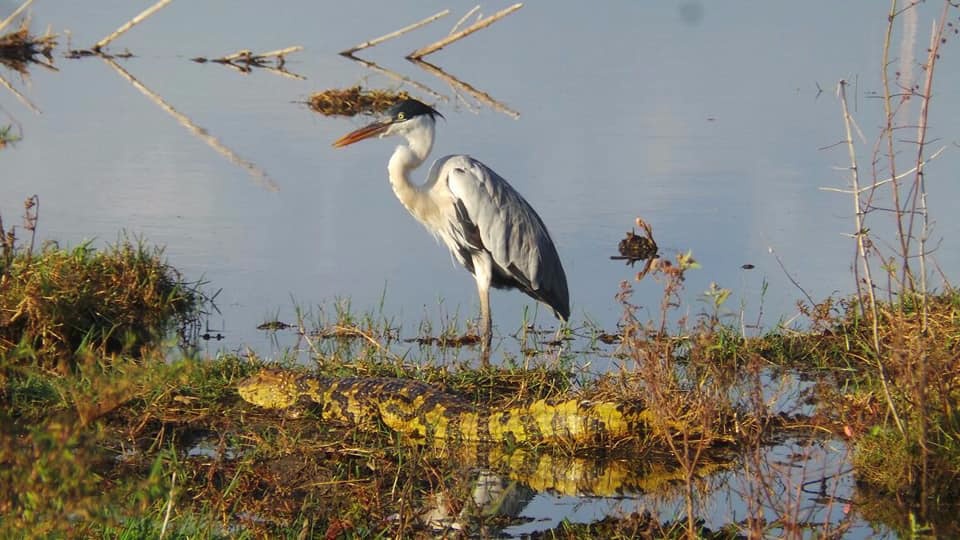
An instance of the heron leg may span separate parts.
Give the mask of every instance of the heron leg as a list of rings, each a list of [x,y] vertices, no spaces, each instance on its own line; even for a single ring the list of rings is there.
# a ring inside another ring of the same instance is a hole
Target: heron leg
[[[488,368],[490,359],[492,336],[492,319],[490,307],[489,292],[492,280],[492,261],[486,252],[475,255],[473,260],[480,302],[481,314],[481,365]]]
[[[489,286],[478,282],[478,289],[480,301],[481,313],[481,362],[484,367],[489,367],[490,352],[492,340],[492,320],[489,302]]]

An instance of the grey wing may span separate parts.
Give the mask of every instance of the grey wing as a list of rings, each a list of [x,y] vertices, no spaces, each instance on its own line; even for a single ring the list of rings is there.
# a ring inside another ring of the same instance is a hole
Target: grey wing
[[[570,312],[568,291],[565,273],[555,246],[542,220],[530,205],[508,182],[482,163],[467,156],[453,156],[444,163],[439,178],[441,182],[445,180],[454,200],[459,240],[459,250],[486,250],[494,262],[492,285],[498,288],[518,288],[533,298],[550,306],[558,317],[567,321]],[[466,253],[456,254],[469,270],[473,271]]]

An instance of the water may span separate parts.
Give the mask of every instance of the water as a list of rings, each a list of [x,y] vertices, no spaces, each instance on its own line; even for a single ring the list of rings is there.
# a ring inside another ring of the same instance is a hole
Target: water
[[[568,275],[575,327],[589,320],[612,331],[622,310],[613,299],[620,280],[631,279],[636,270],[608,259],[638,214],[649,222],[665,255],[691,250],[703,268],[688,275],[689,313],[700,311],[695,299],[714,281],[735,291],[726,309],[767,327],[794,317],[796,299],[852,292],[851,201],[817,188],[846,186],[846,148],[829,147],[844,137],[835,83],[850,80],[850,100],[866,139],[858,151],[866,172],[881,119],[879,73],[887,7],[873,1],[787,3],[689,2],[536,3],[427,59],[520,113],[517,119],[477,103],[402,58],[405,54],[446,34],[463,12],[458,5],[446,20],[357,54],[432,88],[446,101],[403,87],[444,112],[434,156],[467,152],[496,169],[530,200],[551,230]],[[416,335],[419,322],[474,317],[479,309],[472,278],[400,207],[385,180],[385,164],[395,142],[372,141],[335,151],[329,143],[363,121],[320,117],[301,104],[312,92],[337,87],[401,88],[396,81],[337,55],[338,51],[450,7],[445,2],[285,2],[277,6],[244,0],[174,3],[109,46],[137,55],[118,64],[269,178],[253,175],[205,144],[98,58],[63,59],[63,44],[87,48],[151,2],[111,0],[83,3],[48,0],[34,5],[32,27],[62,34],[54,71],[34,67],[27,78],[0,71],[42,113],[37,114],[0,88],[0,125],[15,123],[24,140],[0,152],[0,212],[9,224],[20,214],[22,200],[35,192],[41,198],[39,238],[71,246],[91,237],[99,245],[115,241],[122,230],[165,246],[169,261],[191,279],[208,280],[222,314],[209,322],[227,338],[209,345],[210,352],[250,348],[268,357],[291,345],[255,329],[274,317],[291,323],[296,305],[312,308],[346,296],[355,310],[379,312],[403,325],[402,338]],[[960,265],[960,221],[950,208],[960,189],[950,174],[959,166],[954,146],[926,170],[938,265],[950,277]],[[949,147],[959,137],[960,102],[946,98],[960,85],[955,43],[947,42],[935,79],[939,89],[932,104],[931,136]],[[302,44],[286,66],[306,80],[293,80],[262,71],[245,74],[188,58],[221,56],[242,48],[263,51]],[[494,327],[501,336],[515,332],[532,302],[517,292],[493,294]],[[918,8],[915,55],[922,55],[938,2]],[[661,288],[648,280],[637,285],[635,301],[655,313]],[[898,31],[892,57],[911,66]],[[884,235],[885,217],[873,214],[872,231]],[[803,291],[794,286],[770,251],[776,253]],[[488,15],[509,4],[498,2],[481,6]],[[537,322],[553,325],[547,310],[540,310]]]
[[[666,255],[690,249],[704,267],[687,281],[691,300],[714,280],[744,300],[750,321],[763,309],[766,326],[794,315],[793,302],[802,297],[767,250],[773,247],[789,271],[814,299],[851,291],[850,200],[817,188],[844,185],[845,149],[819,150],[842,139],[842,123],[833,88],[841,77],[857,83],[850,92],[870,142],[879,122],[878,105],[866,95],[876,90],[885,14],[874,2],[825,3],[814,9],[740,3],[726,5],[622,2],[598,10],[585,6],[528,5],[512,16],[427,58],[522,114],[518,119],[460,99],[441,81],[403,60],[402,55],[445,34],[460,14],[358,54],[423,83],[450,100],[436,103],[449,119],[441,124],[434,156],[467,151],[495,168],[534,204],[555,237],[570,281],[574,325],[589,318],[610,329],[621,311],[612,299],[619,281],[634,273],[607,258],[638,214],[649,220]],[[218,299],[228,340],[216,346],[275,352],[256,325],[275,316],[290,321],[294,303],[311,307],[347,296],[358,311],[382,308],[412,333],[423,318],[438,322],[444,313],[470,317],[478,311],[474,283],[398,204],[385,180],[385,164],[394,143],[374,141],[335,151],[329,143],[361,122],[317,116],[300,104],[312,91],[358,84],[395,88],[398,83],[334,53],[441,10],[445,4],[355,6],[347,3],[288,2],[265,13],[261,2],[174,3],[111,45],[113,52],[128,49],[138,56],[119,63],[170,104],[269,175],[271,182],[254,177],[207,146],[98,59],[56,60],[57,72],[34,68],[28,81],[6,75],[43,114],[32,114],[7,91],[0,93],[0,106],[22,126],[24,140],[1,156],[0,210],[10,222],[26,195],[41,196],[40,236],[73,245],[87,237],[106,244],[124,230],[165,246],[171,262],[192,278],[203,278],[222,291]],[[149,2],[97,2],[94,7],[47,1],[33,8],[33,28],[69,32],[73,47],[89,47]],[[948,275],[957,265],[957,220],[947,212],[958,188],[947,180],[957,157],[950,151],[928,168],[932,205],[942,243],[936,257]],[[187,61],[194,56],[216,57],[243,48],[264,51],[296,44],[306,49],[290,57],[289,69],[307,78],[300,82],[260,71],[247,75],[220,66]],[[520,294],[496,292],[493,298],[495,323],[501,335],[519,328],[524,305],[535,305]],[[956,139],[958,104],[945,99],[933,102],[933,135],[946,142]],[[948,48],[936,78],[944,91],[955,86],[959,73]],[[641,283],[638,301],[656,308],[659,287]],[[931,6],[922,8],[920,20],[936,15]],[[503,6],[482,6],[487,15]],[[762,282],[771,284],[761,299]]]

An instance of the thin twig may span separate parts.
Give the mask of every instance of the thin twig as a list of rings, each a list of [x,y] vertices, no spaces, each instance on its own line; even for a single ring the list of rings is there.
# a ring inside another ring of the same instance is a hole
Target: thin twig
[[[854,143],[853,143],[851,122],[846,97],[846,81],[841,80],[837,90],[842,109],[849,157],[851,162],[851,183],[855,193],[853,197],[855,226],[858,258],[862,264],[871,314],[873,347],[876,358],[878,373],[889,409],[901,434],[905,434],[904,427],[891,396],[886,375],[883,368],[882,353],[879,336],[879,316],[869,261],[867,257],[866,234],[864,223],[864,215],[861,208],[859,190],[859,174]],[[857,278],[858,300],[862,301],[861,281]]]
[[[890,178],[897,179],[896,158],[894,135],[896,119],[896,112],[892,106],[893,95],[890,89],[889,58],[894,22],[899,14],[897,10],[897,0],[892,0],[888,16],[888,20],[882,52],[882,72],[883,99],[886,125],[884,129],[882,138],[886,140],[887,150],[886,155],[889,165]],[[907,282],[912,282],[912,273],[910,269],[908,258],[909,248],[909,238],[904,228],[902,216],[898,216],[895,221],[902,260],[902,265],[899,278],[900,290],[904,290]],[[899,181],[893,180],[891,190],[894,204],[897,209],[902,209]],[[880,160],[874,159],[875,164]]]
[[[480,5],[477,5],[466,13],[453,27],[449,33],[451,35],[457,32],[461,25],[465,23],[468,18],[475,13],[480,9]]]
[[[145,10],[123,25],[111,34],[97,42],[92,48],[93,51],[99,52],[104,47],[137,24],[138,24],[152,15],[157,11],[168,4],[173,0],[160,0],[153,5]]]
[[[178,111],[157,94],[148,88],[113,60],[105,56],[101,58],[142,93],[173,117],[183,126],[219,153],[227,158],[232,162],[246,169],[262,187],[274,192],[280,189],[268,174],[253,163],[244,159],[227,147],[205,129],[195,124],[189,117]]]
[[[868,186],[861,187],[857,193],[861,194],[875,189],[882,186],[902,179],[916,172],[918,167],[914,167],[892,178],[888,178],[884,180],[874,182]],[[848,194],[854,194],[853,190],[839,188],[825,187],[820,187],[819,190],[824,191]],[[944,145],[923,161],[924,165],[939,157],[948,146]],[[842,170],[849,170],[845,166]],[[841,144],[846,144],[842,142]]]
[[[399,36],[403,34],[421,27],[449,14],[449,9],[446,9],[427,18],[390,33],[364,42],[360,44],[340,52],[341,55],[348,56],[359,50],[374,46],[388,40]]]
[[[440,68],[423,60],[410,58],[410,61],[416,65],[442,79],[450,84],[463,90],[470,94],[477,100],[486,104],[492,108],[516,119],[520,117],[520,113],[512,109],[483,92],[447,73]]]
[[[914,196],[912,205],[913,209],[919,208],[921,216],[921,228],[919,239],[920,292],[921,296],[922,332],[926,332],[928,327],[926,257],[926,243],[930,230],[924,170],[924,154],[926,146],[929,106],[932,95],[934,69],[940,54],[940,46],[942,42],[951,2],[945,1],[942,13],[938,22],[934,21],[930,41],[928,60],[924,66],[925,76],[917,129],[918,133]],[[914,225],[914,216],[910,215],[908,227],[908,232],[912,237]]]
[[[34,0],[27,0],[22,4],[8,17],[1,22],[0,23],[0,31],[7,26],[29,6]]]
[[[768,247],[768,252],[773,255],[776,261],[788,279],[806,298],[812,307],[817,304],[816,303],[803,287],[798,283],[788,271],[773,247]]]
[[[523,7],[523,3],[517,3],[487,18],[477,22],[465,29],[425,47],[418,49],[407,55],[407,59],[419,59],[469,35],[490,25],[500,19]]]

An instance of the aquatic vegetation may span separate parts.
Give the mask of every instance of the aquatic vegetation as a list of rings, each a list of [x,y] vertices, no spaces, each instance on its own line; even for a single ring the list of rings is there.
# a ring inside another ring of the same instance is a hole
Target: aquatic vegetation
[[[5,34],[0,34],[0,64],[10,69],[23,74],[27,72],[28,63],[39,63],[48,66],[52,59],[52,52],[57,44],[57,36],[48,32],[39,36],[31,34],[29,30],[29,19],[23,18],[20,27],[13,31]],[[38,56],[44,57],[46,62],[39,61]]]
[[[391,107],[411,97],[407,92],[372,89],[366,91],[359,85],[345,89],[330,89],[312,94],[307,102],[311,109],[327,116],[355,116],[361,114],[376,114],[383,113]]]

